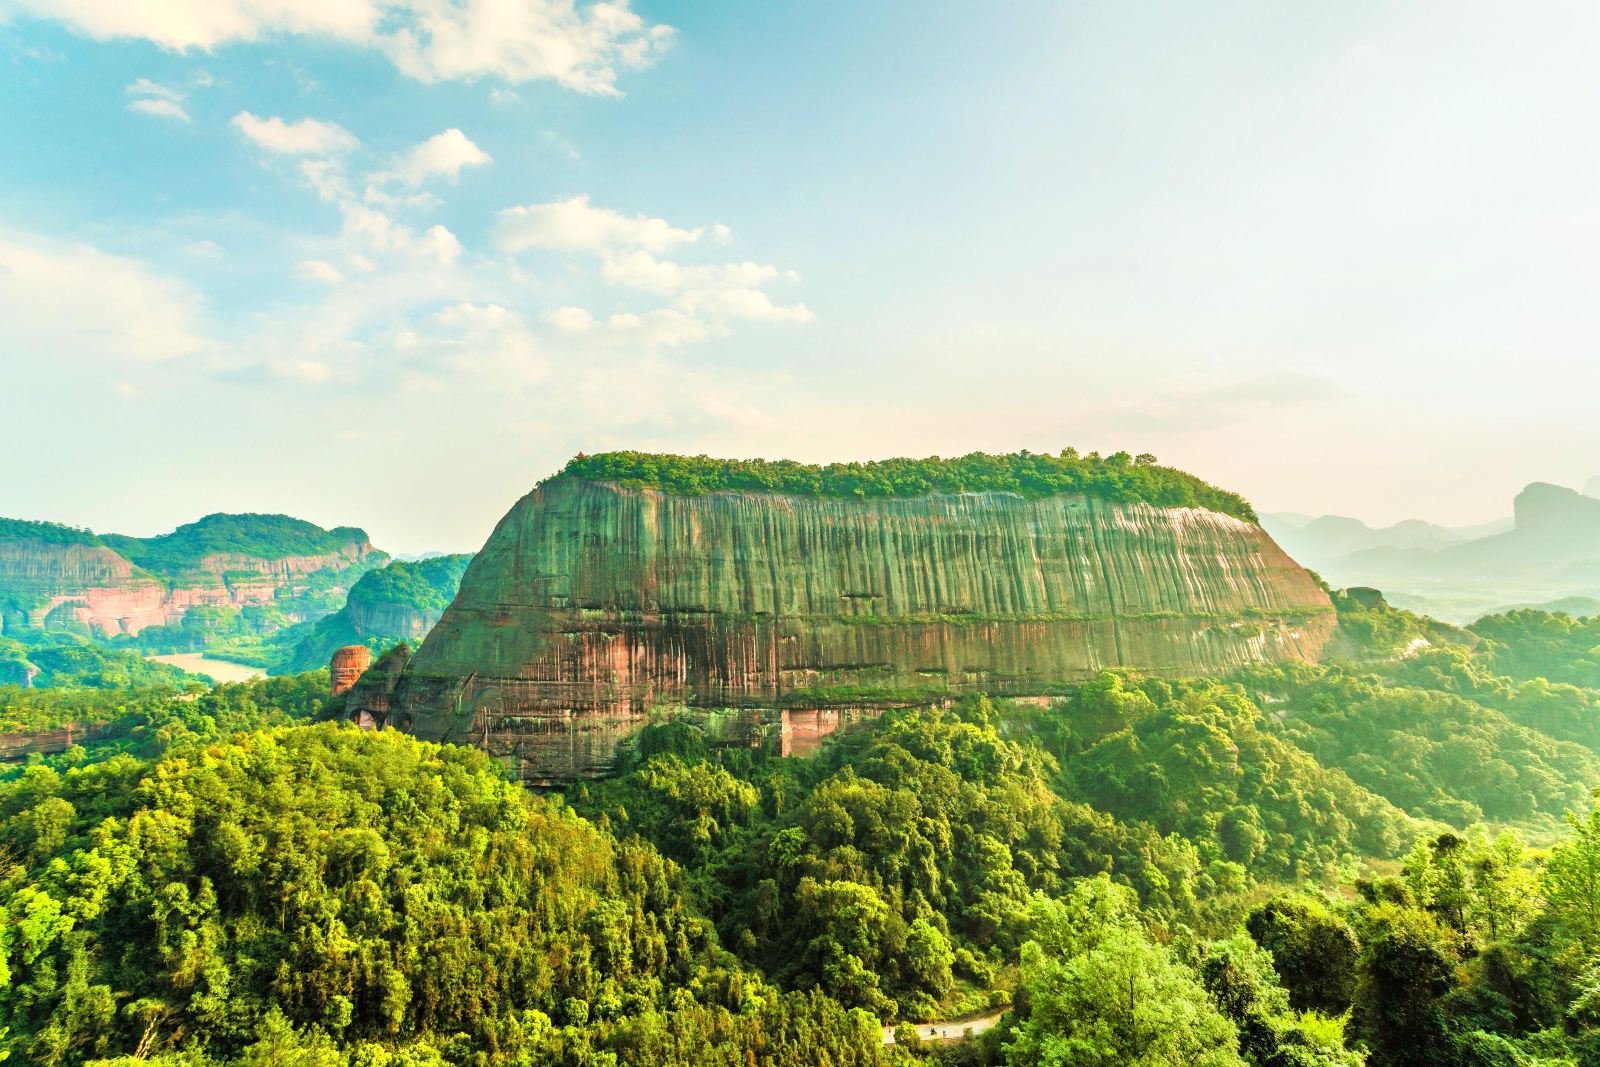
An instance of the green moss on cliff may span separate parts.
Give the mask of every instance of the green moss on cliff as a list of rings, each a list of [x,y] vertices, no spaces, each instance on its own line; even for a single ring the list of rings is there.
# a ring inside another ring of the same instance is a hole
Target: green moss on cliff
[[[1073,493],[1121,502],[1142,502],[1161,507],[1202,507],[1255,523],[1256,512],[1241,496],[1211,485],[1190,474],[1157,464],[1153,455],[1133,457],[1124,451],[1105,458],[1094,452],[1084,457],[1069,448],[1054,456],[1022,452],[999,455],[975,453],[956,458],[935,457],[810,465],[788,460],[730,460],[625,451],[574,457],[558,475],[695,497],[716,491],[748,491],[812,497],[857,498],[912,497],[934,493],[1015,492],[1031,499]]]

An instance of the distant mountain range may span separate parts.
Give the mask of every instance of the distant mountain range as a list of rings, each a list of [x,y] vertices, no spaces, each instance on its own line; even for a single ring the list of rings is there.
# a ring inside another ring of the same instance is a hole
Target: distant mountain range
[[[140,538],[94,532],[47,522],[0,518],[0,684],[49,684],[82,678],[86,669],[141,685],[162,681],[160,671],[138,659],[143,654],[199,651],[277,672],[322,667],[335,647],[359,643],[381,650],[401,640],[420,641],[450,602],[470,556],[429,554],[415,561],[395,560],[373,547],[364,531],[351,527],[328,529],[286,515],[213,514],[158,537]]]
[[[1487,613],[1526,606],[1587,613],[1600,606],[1600,479],[1589,479],[1584,492],[1547,483],[1531,483],[1515,499],[1512,519],[1478,526],[1451,528],[1411,519],[1380,529],[1344,516],[1263,515],[1263,525],[1296,560],[1318,572],[1334,586],[1369,585],[1383,589],[1394,603],[1450,621],[1466,622]]]

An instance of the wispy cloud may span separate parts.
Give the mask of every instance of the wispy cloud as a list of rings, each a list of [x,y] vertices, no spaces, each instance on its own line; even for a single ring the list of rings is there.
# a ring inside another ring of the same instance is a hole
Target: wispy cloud
[[[257,145],[275,154],[317,156],[331,155],[358,147],[359,141],[344,128],[334,123],[308,118],[287,122],[279,117],[261,118],[245,110],[234,116],[231,124]]]
[[[213,343],[202,326],[203,301],[200,293],[185,282],[136,259],[109,253],[85,244],[55,240],[33,234],[0,230],[0,346],[20,359],[30,355],[47,360],[168,361],[195,354]]]
[[[588,94],[617,95],[618,70],[645,68],[673,42],[672,28],[651,23],[631,10],[627,0],[580,4],[573,0],[463,0],[453,3],[419,0],[208,0],[204,3],[133,2],[129,0],[12,0],[12,8],[63,23],[74,31],[101,40],[124,38],[143,39],[174,51],[214,50],[230,44],[296,35],[378,50],[408,76],[426,82],[495,78],[510,84],[545,79]]]
[[[188,94],[185,90],[140,77],[127,87],[126,92],[131,98],[127,106],[128,111],[189,123],[191,118],[184,104]]]
[[[673,226],[663,219],[639,215],[630,216],[614,210],[592,206],[588,195],[577,195],[564,200],[511,207],[500,211],[495,229],[495,239],[501,250],[512,253],[536,249],[571,251],[600,251],[612,248],[640,248],[658,252],[697,242],[705,232],[703,228],[687,229]]]

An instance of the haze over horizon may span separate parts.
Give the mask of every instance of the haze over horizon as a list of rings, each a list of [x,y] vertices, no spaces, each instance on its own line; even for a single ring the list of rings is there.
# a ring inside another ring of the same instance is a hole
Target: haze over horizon
[[[0,487],[0,514],[148,535],[215,511],[285,512],[327,525],[359,524],[389,551],[474,550],[514,500],[576,452],[626,448],[823,461],[1034,448],[1145,452],[1247,496],[1259,509],[1463,525],[1501,519],[1529,481],[1582,487],[1600,468],[1600,428],[1591,415],[1600,380],[1600,145],[1588,134],[1599,98],[1600,8],[1351,4],[1323,12],[1244,3],[1205,13],[1172,3],[1096,9],[1013,3],[1005,19],[969,6],[887,3],[846,26],[808,6],[461,4],[442,16],[425,3],[137,5],[103,0],[0,0],[0,127],[12,164],[0,171],[0,333],[8,430],[28,454]]]

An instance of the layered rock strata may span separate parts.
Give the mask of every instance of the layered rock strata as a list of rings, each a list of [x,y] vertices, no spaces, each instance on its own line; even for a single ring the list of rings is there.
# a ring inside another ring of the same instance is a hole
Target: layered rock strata
[[[47,629],[85,628],[98,635],[136,634],[145,628],[178,622],[193,607],[247,607],[271,604],[301,593],[304,579],[320,570],[344,571],[361,566],[378,553],[368,542],[353,542],[329,553],[268,559],[232,553],[218,553],[201,558],[193,569],[174,575],[155,575],[141,570],[111,547],[21,539],[0,541],[0,633],[8,628]]]
[[[733,739],[775,734],[807,748],[840,722],[890,706],[942,699],[975,689],[1008,696],[1049,693],[1115,666],[1168,674],[1210,674],[1260,661],[1318,658],[1335,625],[1330,602],[1314,580],[1252,523],[1197,508],[1158,508],[1068,495],[1036,499],[996,492],[889,499],[834,499],[728,492],[690,497],[561,477],[519,500],[472,563],[455,600],[386,693],[384,715],[366,715],[426,739],[476,744],[510,761],[529,782],[557,782],[606,772],[626,738],[662,709],[685,709]]]
[[[370,649],[362,645],[349,645],[335,651],[330,661],[330,695],[335,698],[342,696],[352,689],[373,661]]]

